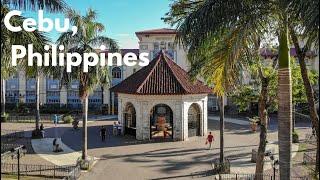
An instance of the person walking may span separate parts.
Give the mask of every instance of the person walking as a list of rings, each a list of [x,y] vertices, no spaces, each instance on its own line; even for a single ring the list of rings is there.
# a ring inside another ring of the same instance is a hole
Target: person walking
[[[102,142],[104,142],[106,138],[106,135],[107,131],[105,127],[103,125],[100,130],[100,134]]]
[[[40,126],[40,131],[44,130],[44,126],[42,122]]]
[[[212,144],[214,140],[214,135],[213,137],[212,132],[209,132],[209,135],[207,136],[206,143],[207,145],[209,142],[209,149],[211,149]]]
[[[114,136],[116,136],[118,131],[118,126],[117,122],[114,122],[113,125],[113,131],[112,131]]]

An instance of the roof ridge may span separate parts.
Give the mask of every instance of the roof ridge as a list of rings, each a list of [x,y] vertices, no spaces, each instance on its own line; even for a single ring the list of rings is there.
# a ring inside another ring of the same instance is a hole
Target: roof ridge
[[[150,72],[149,74],[148,72],[148,75],[144,80],[139,86],[137,89],[138,93],[139,92],[150,77],[153,73],[154,71],[161,59],[161,53],[160,53],[156,56],[158,57],[155,57],[152,61],[156,59],[158,59],[155,61],[157,61],[152,68]]]
[[[172,67],[170,63],[174,63],[180,70],[184,70],[182,68],[173,61],[173,59],[172,59],[164,53],[164,58],[166,62],[166,64],[171,68],[169,68],[172,73],[177,81],[178,81],[181,86],[184,90],[186,92],[188,92],[188,88],[184,86],[184,85],[180,78],[178,78],[178,75],[171,69],[176,67]],[[172,61],[170,62],[168,62],[168,61],[169,58],[169,61]]]
[[[170,63],[172,62],[173,64],[174,62],[174,61],[164,53],[163,52],[164,56],[164,59],[166,63],[169,67],[169,69],[173,75],[174,78],[178,81],[180,85],[187,94],[188,92],[188,88],[183,85],[183,83],[179,77],[178,79],[178,75],[174,72],[172,68],[175,68],[173,67],[172,67]],[[170,62],[168,61],[172,61]]]

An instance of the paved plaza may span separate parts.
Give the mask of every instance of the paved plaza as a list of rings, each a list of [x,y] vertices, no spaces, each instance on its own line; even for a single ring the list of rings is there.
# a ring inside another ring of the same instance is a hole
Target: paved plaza
[[[112,179],[166,179],[171,178],[175,179],[198,178],[211,178],[206,176],[212,169],[212,161],[219,157],[219,122],[214,120],[209,120],[209,130],[213,132],[216,140],[212,149],[208,150],[205,144],[205,137],[197,137],[185,142],[162,142],[157,143],[147,142],[140,142],[131,137],[119,137],[109,136],[106,142],[100,142],[99,129],[101,125],[107,125],[110,133],[113,121],[101,121],[89,124],[88,131],[88,141],[89,155],[100,159],[90,173],[83,174],[82,179],[101,179],[108,176]],[[225,138],[225,156],[230,160],[232,168],[230,169],[235,173],[254,173],[255,164],[250,162],[252,149],[257,149],[259,140],[259,133],[251,133],[248,126],[231,123],[226,123]],[[66,130],[62,137],[63,142],[75,150],[81,150],[81,131]],[[277,131],[270,129],[268,142],[277,142]],[[310,133],[308,127],[298,127],[300,137],[304,137],[304,133]],[[298,146],[294,145],[293,154],[297,151]],[[270,164],[266,164],[266,168],[271,168]]]
[[[213,178],[207,175],[212,171],[212,164],[213,160],[219,158],[219,122],[217,117],[209,117],[209,131],[212,131],[215,137],[215,143],[210,151],[205,143],[205,137],[196,137],[184,142],[156,142],[138,141],[130,136],[115,136],[111,135],[112,123],[115,121],[105,118],[108,120],[91,121],[88,124],[88,154],[99,159],[90,172],[82,173],[81,179],[103,179],[107,177],[111,179],[187,179],[192,178],[209,179]],[[71,125],[60,124],[56,127],[52,124],[45,124],[46,132],[46,138],[41,140],[32,140],[31,142],[34,152],[31,158],[42,159],[52,164],[61,165],[69,164],[76,160],[80,155],[81,149],[81,130],[73,130]],[[259,140],[259,132],[253,133],[249,130],[249,125],[246,124],[245,120],[238,120],[229,118],[225,124],[225,156],[230,160],[232,173],[254,173],[255,164],[250,162],[252,149],[257,149]],[[277,150],[277,129],[276,125],[272,125],[269,131],[268,139],[269,143],[268,147],[273,147]],[[60,137],[62,146],[65,151],[60,154],[55,154],[51,153],[51,144],[54,137]],[[308,124],[297,124],[298,133],[302,138],[311,131]],[[108,132],[108,136],[106,142],[101,142],[99,134],[99,130],[102,125],[107,126]],[[35,124],[19,124],[20,128],[16,127],[16,130],[23,129],[28,135]],[[298,150],[298,145],[293,145],[293,156]],[[270,169],[270,163],[267,162],[265,168]],[[4,126],[13,126],[5,122]]]

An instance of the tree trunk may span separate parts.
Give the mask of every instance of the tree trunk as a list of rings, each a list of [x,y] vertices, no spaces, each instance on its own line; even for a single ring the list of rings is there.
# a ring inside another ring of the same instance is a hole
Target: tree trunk
[[[313,126],[314,129],[315,127],[317,138],[317,146],[316,171],[318,174],[319,170],[319,150],[320,152],[319,145],[319,118],[318,113],[316,107],[314,92],[310,81],[308,75],[308,70],[306,66],[305,60],[305,56],[307,51],[309,48],[305,46],[303,52],[301,47],[300,47],[298,39],[295,32],[293,28],[290,28],[290,35],[297,53],[301,74],[303,80],[307,98],[310,114],[311,121]]]
[[[5,98],[6,92],[6,83],[5,79],[1,79],[2,83],[1,88],[1,104],[2,102],[1,107],[1,115],[4,115],[5,114],[5,110],[6,96]]]
[[[105,87],[101,86],[101,98],[102,100],[101,107],[104,107],[104,88]],[[104,114],[104,112],[105,108],[101,108],[101,113]]]
[[[82,105],[83,121],[82,138],[82,160],[87,160],[87,127],[88,111],[88,95],[84,95],[86,96],[82,99]]]
[[[219,102],[220,116],[220,162],[221,164],[224,163],[224,96],[220,96],[219,98]]]
[[[39,131],[40,130],[39,126],[40,120],[40,77],[38,72],[37,71],[36,80],[36,121],[35,123],[36,127],[36,131]]]
[[[291,157],[292,135],[292,87],[291,80],[290,59],[288,41],[288,20],[284,11],[283,16],[282,28],[280,28],[279,43],[279,59],[278,82],[278,99],[279,103],[278,114],[278,131],[279,155],[280,177],[281,180],[289,180],[291,176]]]
[[[259,109],[260,129],[260,138],[258,151],[256,160],[256,164],[255,179],[258,180],[262,180],[263,178],[262,173],[263,175],[264,169],[264,160],[266,147],[267,135],[267,129],[268,125],[267,116],[268,116],[266,106],[267,105],[268,89],[269,82],[267,78],[263,77],[261,68],[260,70],[261,88],[261,90],[259,100]]]

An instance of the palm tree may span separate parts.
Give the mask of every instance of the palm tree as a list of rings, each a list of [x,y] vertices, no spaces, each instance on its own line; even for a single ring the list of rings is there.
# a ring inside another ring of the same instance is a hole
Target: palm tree
[[[51,12],[62,12],[66,10],[68,8],[66,3],[62,0],[49,0],[51,1],[43,0],[1,0],[1,4],[5,5],[5,6],[17,8],[23,10],[29,10],[44,9]],[[40,135],[39,127],[40,117],[40,78],[39,73],[36,73],[36,118],[35,125],[36,123],[36,128],[33,134],[34,135],[36,136]],[[5,82],[6,81],[2,80],[2,85],[3,83],[2,90],[2,95],[3,93],[2,100],[3,103],[2,107],[2,111],[4,114],[5,108]],[[40,38],[44,38],[44,35],[37,31],[35,31],[35,35],[39,37]],[[41,41],[44,40],[43,43],[45,43],[46,39],[37,39]],[[2,28],[3,26],[3,22],[1,26],[2,30],[7,28]],[[14,37],[12,35],[12,33],[10,37]],[[9,72],[7,69],[5,72]],[[3,64],[1,60],[1,65]],[[5,46],[8,47],[12,47],[10,46]],[[9,67],[7,66],[2,66],[5,67]],[[1,33],[1,37],[3,37],[2,35]],[[43,47],[39,50],[43,49]],[[15,43],[18,44],[20,43]],[[37,48],[36,46],[35,49]]]
[[[51,12],[60,12],[64,11],[67,7],[66,2],[65,4],[64,0],[1,0],[1,4],[6,5],[10,7],[12,7],[23,10],[30,10],[43,9],[47,10]]]
[[[295,9],[291,0],[261,1],[213,0],[203,0],[201,5],[187,13],[186,18],[180,20],[177,28],[179,32],[180,38],[184,45],[189,48],[189,53],[193,60],[196,58],[197,53],[191,53],[201,51],[202,46],[207,43],[208,39],[219,38],[229,31],[233,32],[234,45],[222,42],[228,46],[234,46],[233,53],[227,54],[229,57],[227,63],[231,66],[237,63],[232,63],[239,60],[237,56],[241,53],[239,49],[246,47],[251,48],[253,40],[257,37],[261,37],[265,31],[271,28],[278,32],[279,50],[279,67],[278,71],[279,77],[278,95],[279,105],[278,117],[279,131],[278,135],[279,139],[280,167],[280,175],[281,179],[290,179],[291,173],[291,155],[292,101],[291,89],[290,62],[288,39],[288,29],[289,23],[288,18],[295,15],[290,12],[289,8]],[[209,53],[208,58],[213,59],[214,53]],[[211,73],[212,79],[216,78]],[[233,74],[223,74],[229,76]],[[235,80],[232,76],[230,79]],[[227,60],[222,58],[220,60]],[[269,26],[264,25],[269,24]]]
[[[78,33],[73,36],[71,30],[70,32],[62,33],[58,39],[56,44],[64,45],[66,52],[76,52],[82,55],[86,52],[96,52],[94,47],[104,45],[112,51],[118,50],[118,46],[116,41],[110,38],[100,35],[100,33],[104,31],[104,26],[100,23],[96,21],[97,14],[93,9],[89,9],[86,14],[87,15],[82,16],[78,13],[70,9],[66,14],[67,17],[70,18],[72,24],[78,27]],[[88,105],[88,97],[90,93],[100,85],[107,86],[109,82],[108,68],[99,66],[89,67],[88,72],[83,72],[83,63],[77,67],[73,67],[72,72],[66,74],[66,69],[62,69],[63,73],[62,81],[66,84],[70,83],[73,80],[79,80],[79,96],[82,102],[83,123],[82,140],[82,160],[87,160],[87,127]]]
[[[18,67],[13,67],[11,64],[11,48],[13,44],[18,44],[26,46],[32,42],[35,50],[39,52],[43,52],[43,47],[48,41],[46,37],[42,33],[38,31],[30,32],[23,31],[17,32],[12,32],[5,28],[3,21],[4,16],[2,16],[1,22],[1,55],[2,53],[1,60],[1,71],[2,81],[3,85],[5,85],[5,80],[17,72],[18,69],[22,69],[22,70],[27,68],[27,64],[25,60],[19,61]],[[10,19],[12,24],[21,26],[25,18],[21,16],[15,16]],[[2,87],[2,113],[5,114],[5,86]],[[9,12],[9,8],[6,6],[1,6],[1,14],[5,15]],[[39,129],[39,123],[40,122],[36,121],[36,129]],[[28,67],[29,70],[32,67]]]
[[[307,99],[309,107],[311,121],[314,129],[315,129],[317,138],[317,144],[316,167],[316,173],[319,173],[319,153],[320,149],[319,142],[319,117],[318,112],[316,108],[314,92],[309,78],[305,60],[307,52],[310,50],[312,45],[319,49],[319,42],[319,1],[315,0],[296,0],[295,6],[298,11],[296,11],[297,17],[290,19],[294,20],[294,24],[291,25],[289,29],[291,39],[295,48],[300,67],[302,77],[305,89],[307,95]],[[299,37],[301,37],[300,41],[301,40],[306,39],[306,43],[302,46],[299,42]],[[299,21],[301,19],[304,21]]]

